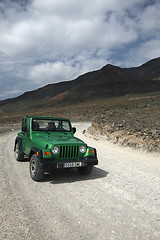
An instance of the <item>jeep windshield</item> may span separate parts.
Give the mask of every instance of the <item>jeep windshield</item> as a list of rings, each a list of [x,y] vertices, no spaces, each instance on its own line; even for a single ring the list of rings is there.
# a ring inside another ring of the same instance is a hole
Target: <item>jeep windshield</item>
[[[66,120],[52,119],[33,119],[32,122],[32,130],[35,131],[53,131],[70,132],[72,131],[70,122]]]

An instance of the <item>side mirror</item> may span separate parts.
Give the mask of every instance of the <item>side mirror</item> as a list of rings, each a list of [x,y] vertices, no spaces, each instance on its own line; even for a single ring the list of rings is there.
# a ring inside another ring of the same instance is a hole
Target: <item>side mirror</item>
[[[74,127],[72,128],[73,134],[76,132],[76,128]]]

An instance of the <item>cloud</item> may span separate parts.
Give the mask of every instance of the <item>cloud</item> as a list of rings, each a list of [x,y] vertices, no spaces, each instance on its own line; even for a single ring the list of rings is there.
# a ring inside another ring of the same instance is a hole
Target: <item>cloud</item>
[[[48,83],[49,82],[51,83],[54,81],[54,82],[58,82],[64,80],[69,80],[68,77],[69,76],[73,75],[74,77],[74,70],[75,70],[72,66],[68,65],[66,65],[62,62],[58,62],[52,63],[46,62],[48,63],[42,63],[38,65],[31,67],[30,71],[29,76],[28,76],[30,80],[34,80],[35,84],[36,83],[46,84],[46,78]],[[53,78],[54,75],[54,79]]]
[[[131,49],[128,53],[128,57],[130,58],[130,62],[129,65],[126,61],[126,66],[129,67],[131,66],[131,61],[133,66],[138,66],[144,63],[144,59],[151,59],[156,58],[160,56],[160,46],[159,44],[160,40],[158,40],[152,39],[145,42],[143,42],[134,48]]]
[[[74,79],[80,74],[100,68],[109,62],[121,66],[136,66],[159,55],[159,47],[158,43],[160,39],[159,32],[160,12],[160,2],[157,0],[129,0],[100,0],[84,0],[80,1],[70,0],[16,0],[0,1],[0,29],[1,33],[0,44],[0,85],[3,92],[0,96],[7,96],[5,97],[16,96],[16,91],[11,92],[10,85],[17,87],[17,93],[19,93],[37,88],[49,83]]]
[[[100,1],[94,0],[82,1],[76,2],[72,0],[62,1],[51,0],[43,1],[35,0],[32,4],[28,6],[28,11],[22,11],[22,9],[13,8],[14,10],[10,9],[6,11],[7,17],[3,19],[3,25],[1,25],[3,32],[0,42],[0,51],[5,54],[12,55],[23,53],[23,54],[27,55],[35,49],[35,54],[39,54],[43,47],[46,52],[54,51],[68,54],[69,51],[74,51],[77,49],[81,51],[87,48],[100,47],[111,47],[118,42],[127,42],[136,38],[136,34],[129,26],[126,21],[125,25],[122,25],[120,20],[123,19],[124,12],[117,9],[119,5],[115,0],[109,1]],[[109,19],[105,22],[105,17],[108,10],[111,13]],[[126,5],[128,7],[133,5],[133,1]],[[122,1],[122,6],[126,4],[126,1]],[[124,38],[121,37],[124,33]],[[12,22],[10,21],[12,16]]]
[[[55,83],[61,81],[71,80],[86,72],[90,69],[90,71],[94,70],[98,67],[99,68],[105,64],[107,60],[103,59],[92,58],[90,59],[86,59],[85,54],[80,56],[79,56],[75,59],[76,58],[67,60],[69,61],[63,62],[58,61],[54,63],[52,63],[48,62],[39,64],[32,67],[31,67],[28,75],[28,79],[32,81],[38,85],[41,84],[43,85],[49,83]]]
[[[7,94],[8,98],[12,97],[14,95],[18,96],[19,95],[23,92],[18,90],[7,89],[6,91],[0,92],[0,97],[1,99],[5,99]]]

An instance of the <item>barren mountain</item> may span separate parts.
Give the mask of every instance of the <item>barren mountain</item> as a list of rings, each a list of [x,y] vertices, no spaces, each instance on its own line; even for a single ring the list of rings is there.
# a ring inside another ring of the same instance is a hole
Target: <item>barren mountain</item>
[[[150,92],[158,92],[160,89],[160,57],[148,62],[138,67],[130,68],[122,68],[108,64],[99,70],[87,73],[80,76],[76,79],[71,81],[62,82],[54,84],[50,84],[38,89],[33,91],[27,92],[15,98],[0,101],[0,111],[4,113],[10,113],[27,112],[45,108],[48,108],[72,105],[72,104],[87,103],[98,100],[98,101],[107,99],[113,97],[126,96],[124,95],[142,94]]]

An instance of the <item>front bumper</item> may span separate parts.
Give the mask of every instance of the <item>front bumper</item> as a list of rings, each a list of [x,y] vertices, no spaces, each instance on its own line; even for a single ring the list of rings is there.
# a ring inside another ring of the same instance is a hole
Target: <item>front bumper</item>
[[[97,157],[93,156],[89,156],[89,157],[80,158],[76,159],[67,159],[63,160],[61,159],[57,160],[53,159],[38,159],[40,160],[40,164],[41,168],[45,170],[46,171],[50,171],[54,169],[59,169],[66,168],[66,163],[74,163],[70,165],[72,166],[70,167],[85,167],[91,165],[98,165],[98,161]],[[75,163],[77,164],[74,164]],[[74,165],[76,166],[73,166]]]

